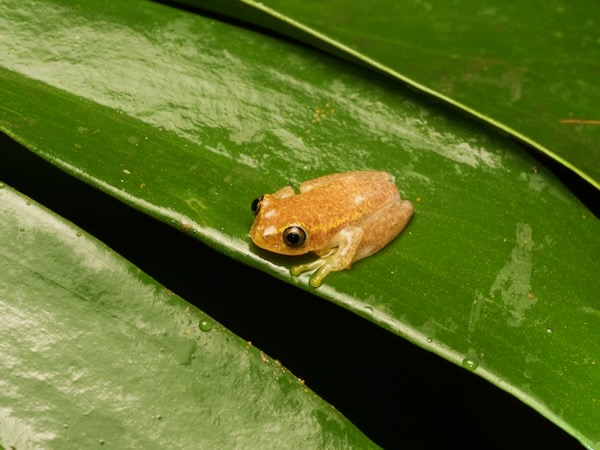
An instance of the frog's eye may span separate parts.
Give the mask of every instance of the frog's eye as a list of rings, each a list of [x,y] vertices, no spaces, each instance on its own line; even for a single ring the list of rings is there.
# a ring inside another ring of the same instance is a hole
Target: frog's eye
[[[285,244],[291,247],[300,247],[305,243],[306,239],[306,232],[300,227],[295,225],[289,227],[284,230],[282,236]]]
[[[260,210],[262,204],[263,196],[259,196],[252,201],[251,205],[251,209],[254,215],[256,216]]]

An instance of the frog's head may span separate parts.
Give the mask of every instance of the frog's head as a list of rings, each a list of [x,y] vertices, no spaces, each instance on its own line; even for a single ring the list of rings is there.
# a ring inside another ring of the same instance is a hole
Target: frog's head
[[[255,199],[252,203],[251,208],[255,216],[255,219],[250,231],[250,236],[253,242],[259,247],[279,254],[290,255],[298,255],[307,253],[313,249],[309,246],[310,236],[306,226],[301,221],[295,220],[295,215],[282,200],[276,198],[271,195],[265,195]]]

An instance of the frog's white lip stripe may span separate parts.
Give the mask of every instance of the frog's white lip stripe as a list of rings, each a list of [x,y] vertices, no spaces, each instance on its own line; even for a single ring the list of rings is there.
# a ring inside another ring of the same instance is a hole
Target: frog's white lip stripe
[[[277,232],[277,228],[274,226],[270,226],[266,228],[265,228],[262,234],[265,237],[276,234]]]

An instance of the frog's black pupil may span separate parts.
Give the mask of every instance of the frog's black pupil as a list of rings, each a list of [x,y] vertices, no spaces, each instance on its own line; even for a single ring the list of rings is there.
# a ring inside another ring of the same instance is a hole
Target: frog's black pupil
[[[251,205],[251,209],[254,215],[257,215],[260,210],[261,205],[263,198],[263,196],[261,196],[254,199]]]
[[[297,226],[290,226],[284,230],[283,235],[284,242],[291,247],[299,247],[304,244],[306,239],[306,235],[303,229]]]
[[[300,240],[300,236],[298,233],[294,232],[289,232],[286,236],[286,238],[289,244],[293,246],[298,244],[298,243]]]

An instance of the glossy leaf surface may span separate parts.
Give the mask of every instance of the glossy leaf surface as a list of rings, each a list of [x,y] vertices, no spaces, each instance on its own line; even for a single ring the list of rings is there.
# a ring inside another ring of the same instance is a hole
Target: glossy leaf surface
[[[211,9],[276,30],[389,74],[417,88],[460,107],[517,137],[551,156],[577,172],[600,189],[600,117],[599,113],[600,91],[597,87],[600,56],[600,36],[598,32],[599,5],[595,2],[506,2],[495,0],[478,6],[467,0],[452,2],[437,0],[427,2],[379,0],[369,2],[280,0],[228,2],[186,0],[185,3]]]
[[[4,3],[0,50],[5,56],[0,73],[3,130],[54,164],[131,205],[194,236],[225,253],[341,305],[508,390],[588,445],[599,442],[596,385],[600,382],[597,261],[600,224],[563,185],[510,141],[438,104],[432,103],[392,81],[319,53],[214,20],[147,2],[76,2],[46,0],[33,11],[17,2]],[[382,252],[354,265],[351,270],[330,275],[318,291],[307,286],[307,277],[291,278],[287,269],[298,260],[260,252],[251,245],[247,234],[252,218],[248,205],[255,196],[326,173],[360,169],[378,169],[393,172],[403,196],[414,202],[417,212],[402,235]]]
[[[213,320],[158,284],[126,261],[80,230],[1,183],[0,188],[0,352],[0,444],[6,448],[90,448],[105,444],[114,448],[223,448],[246,447],[250,441],[258,447],[298,448],[303,446],[341,448],[349,445],[376,448],[358,430],[329,405],[321,400],[290,373],[257,349],[233,335]]]

